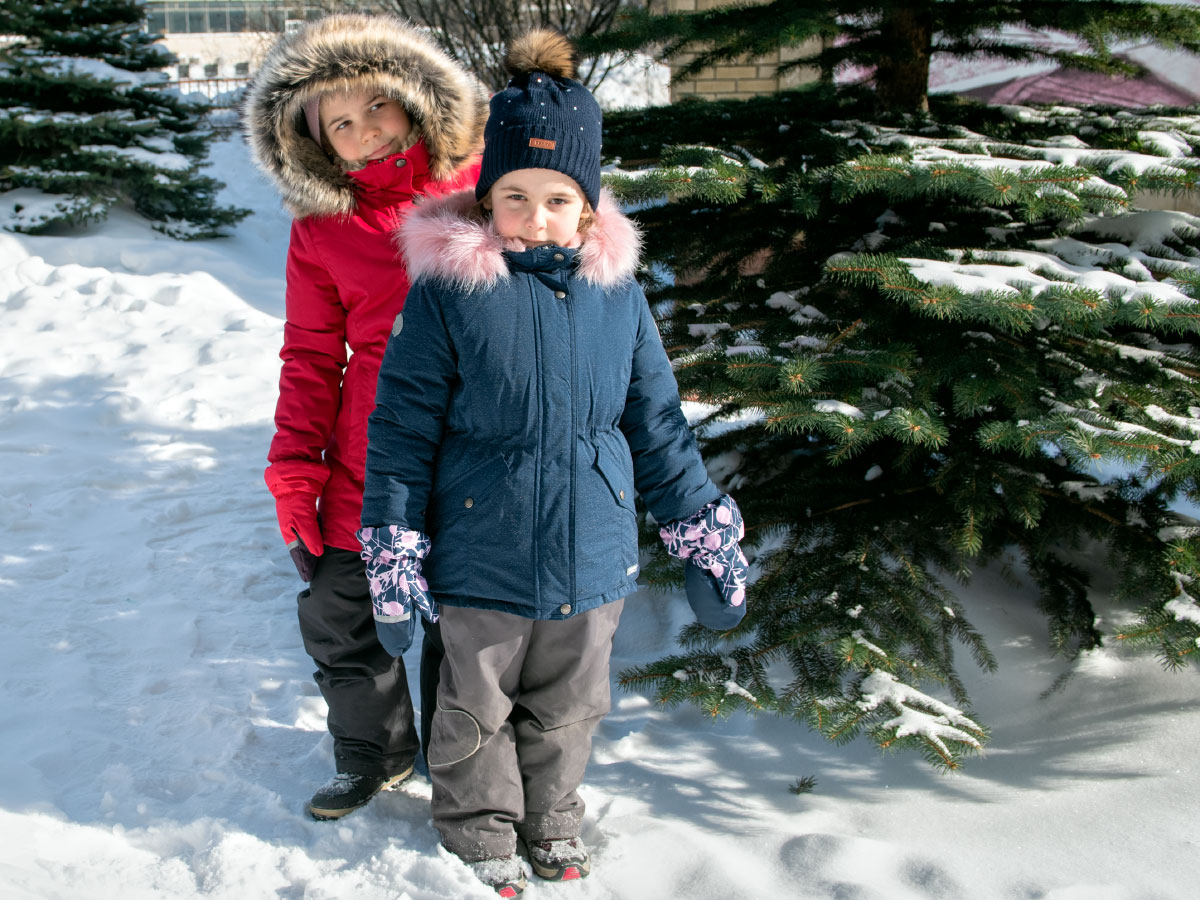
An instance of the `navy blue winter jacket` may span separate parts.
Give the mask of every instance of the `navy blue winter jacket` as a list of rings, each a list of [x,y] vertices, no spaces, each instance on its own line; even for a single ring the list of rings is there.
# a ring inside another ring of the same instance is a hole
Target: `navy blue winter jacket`
[[[680,407],[677,385],[645,298],[634,279],[639,241],[635,228],[605,196],[580,247],[510,251],[489,225],[462,215],[474,200],[470,191],[427,202],[402,223],[402,245],[414,283],[386,348],[369,427],[362,523],[366,526],[395,525],[427,533],[433,544],[422,570],[436,599],[443,604],[505,611],[536,619],[560,619],[586,611],[634,591],[638,567],[635,490],[658,522],[687,517],[721,495],[708,477]]]

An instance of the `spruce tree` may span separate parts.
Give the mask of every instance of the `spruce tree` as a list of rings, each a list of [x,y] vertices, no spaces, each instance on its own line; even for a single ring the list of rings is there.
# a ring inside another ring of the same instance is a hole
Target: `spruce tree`
[[[690,76],[716,63],[763,55],[782,47],[803,51],[812,37],[823,38],[818,49],[806,51],[781,69],[816,66],[830,82],[839,67],[848,64],[874,69],[879,104],[888,111],[925,109],[930,61],[934,51],[955,56],[985,55],[1015,61],[1049,59],[1064,66],[1114,74],[1140,74],[1140,66],[1113,54],[1113,45],[1121,41],[1155,40],[1165,46],[1200,51],[1200,10],[1176,5],[1119,0],[881,0],[773,0],[769,2],[737,3],[697,13],[654,14],[645,9],[627,11],[614,31],[587,39],[584,49],[615,51],[655,47],[667,58],[689,49],[698,55],[678,72],[678,77]],[[1078,51],[1031,45],[1004,28],[1011,25],[1075,36],[1086,48]]]
[[[145,12],[142,0],[6,0],[0,12],[0,33],[16,38],[0,50],[0,224],[11,230],[31,233],[103,219],[114,205],[126,205],[154,222],[156,228],[175,237],[213,237],[245,215],[247,211],[216,206],[215,195],[221,184],[199,172],[213,131],[204,121],[204,108],[186,103],[177,97],[152,88],[167,77],[157,70],[173,61],[154,35],[143,31]]]
[[[647,239],[645,284],[684,395],[708,405],[697,431],[711,470],[743,508],[754,575],[744,623],[726,635],[685,627],[679,654],[621,674],[626,686],[652,691],[663,703],[694,702],[713,715],[758,708],[801,720],[837,742],[867,733],[882,747],[916,749],[938,767],[955,768],[988,738],[959,675],[958,651],[988,670],[996,661],[953,589],[981,566],[1016,560],[1037,582],[1049,649],[1066,657],[1121,641],[1149,646],[1169,668],[1200,658],[1200,530],[1168,508],[1179,499],[1200,500],[1200,219],[1181,213],[1139,211],[1139,191],[1193,192],[1200,177],[1200,118],[1195,111],[993,108],[941,98],[889,112],[873,91],[824,84],[745,101],[689,102],[606,117],[605,150],[618,165],[608,184],[636,209]],[[1118,599],[1139,613],[1107,632],[1091,607],[1084,554],[1103,547],[1116,574]],[[798,34],[785,26],[806,11],[861,13],[860,4],[776,3],[753,45],[739,37],[728,46],[759,51]],[[662,555],[650,521],[646,547],[658,555],[644,571],[651,584],[679,586],[679,563]],[[1178,23],[1195,11],[1142,6],[1148,22]],[[1093,4],[1113,11],[1113,26],[1132,27],[1131,4]],[[923,7],[988,12],[1001,4],[946,2]],[[663,36],[680,30],[677,18],[666,18]],[[1008,8],[1064,5],[1008,3]]]

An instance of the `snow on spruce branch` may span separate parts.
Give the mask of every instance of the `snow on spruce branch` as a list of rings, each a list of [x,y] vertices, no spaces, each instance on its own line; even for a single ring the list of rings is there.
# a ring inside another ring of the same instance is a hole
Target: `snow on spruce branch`
[[[1166,602],[1163,606],[1164,610],[1171,614],[1177,622],[1190,624],[1200,627],[1200,603],[1187,592],[1185,585],[1191,582],[1191,578],[1180,573],[1171,573],[1179,592],[1177,596]],[[1196,644],[1200,647],[1200,637]]]
[[[923,738],[933,745],[947,758],[953,755],[946,746],[945,741],[961,743],[979,751],[982,746],[977,736],[983,734],[983,729],[959,710],[900,681],[888,672],[876,669],[863,682],[861,688],[863,698],[856,705],[866,713],[885,705],[897,714],[882,725],[886,729],[894,729],[896,739],[911,736]]]
[[[132,123],[134,116],[130,110],[106,110],[94,113],[56,112],[25,107],[12,107],[6,110],[0,110],[0,119],[7,119],[11,121],[30,125],[85,126],[107,121],[125,123]]]
[[[1108,438],[1118,442],[1127,442],[1131,436],[1144,436],[1157,443],[1169,444],[1187,450],[1193,454],[1200,454],[1200,440],[1190,440],[1172,437],[1140,424],[1104,418],[1106,426],[1096,424],[1097,414],[1090,410],[1084,410],[1061,402],[1047,395],[1042,398],[1052,413],[1068,417],[1080,430]],[[1200,422],[1193,420],[1186,420],[1181,417],[1171,417],[1182,422],[1189,422],[1188,429],[1194,431],[1200,430]],[[1161,449],[1157,446],[1152,445],[1146,449],[1154,450]]]
[[[158,152],[142,147],[120,147],[113,145],[87,145],[79,148],[81,153],[93,154],[99,156],[112,156],[121,157],[135,164],[150,166],[165,171],[185,171],[192,167],[193,163],[180,153],[166,153]]]
[[[119,91],[151,84],[161,84],[169,81],[166,72],[156,71],[135,72],[116,67],[102,60],[92,58],[43,55],[24,53],[24,59],[39,66],[44,72],[62,77],[72,77],[85,76],[99,82],[111,82],[114,88]]]
[[[724,683],[725,692],[727,696],[738,696],[750,703],[757,706],[758,702],[755,696],[740,686],[737,680],[739,668],[737,661],[732,656],[722,657],[722,661],[730,670],[730,676]]]
[[[672,674],[672,678],[680,682],[697,681],[704,683],[714,683],[720,680],[726,697],[739,697],[755,707],[759,706],[757,698],[738,683],[739,663],[731,656],[724,656],[719,659],[721,663],[728,671],[728,677],[723,679],[709,671],[690,668],[677,669]]]
[[[1193,157],[1200,144],[1200,115],[1164,116],[1124,111],[1111,115],[1069,107],[1056,107],[1050,110],[1037,110],[1027,107],[1009,106],[1003,108],[1010,117],[1026,122],[1048,124],[1061,127],[1061,133],[1049,139],[1014,143],[996,139],[959,127],[954,129],[956,136],[951,138],[908,134],[897,128],[857,120],[838,123],[844,136],[856,135],[872,146],[902,148],[912,153],[914,160],[927,164],[952,161],[965,164],[1033,169],[1047,165],[1093,166],[1111,173],[1126,170],[1144,174],[1164,166],[1179,172],[1200,162],[1181,158]],[[1113,129],[1136,129],[1140,145],[1149,153],[1089,146],[1082,138]],[[1007,155],[1019,152],[1021,157]]]
[[[1053,253],[1015,250],[959,250],[950,251],[958,257],[958,262],[919,258],[903,258],[899,259],[917,280],[933,286],[951,286],[966,295],[1005,293],[1017,295],[1027,290],[1035,296],[1050,288],[1081,288],[1094,291],[1101,296],[1120,296],[1125,303],[1148,299],[1162,305],[1194,305],[1196,301],[1183,292],[1175,283],[1139,280],[1094,266],[1074,264]],[[1110,245],[1093,253],[1093,257],[1145,259],[1145,255],[1136,253],[1127,247]],[[1084,254],[1056,239],[1040,243],[1047,248],[1064,247],[1078,259]]]

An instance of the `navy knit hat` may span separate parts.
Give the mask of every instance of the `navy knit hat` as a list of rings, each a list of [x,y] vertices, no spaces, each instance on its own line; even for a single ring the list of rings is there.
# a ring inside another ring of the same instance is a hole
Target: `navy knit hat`
[[[484,134],[485,142],[480,177],[475,190],[477,200],[485,197],[494,183],[505,174],[518,169],[539,168],[555,170],[574,179],[593,208],[598,205],[600,189],[601,110],[589,91],[572,77],[575,73],[575,50],[566,38],[554,31],[539,28],[514,41],[504,61],[512,77],[506,89],[493,95]]]

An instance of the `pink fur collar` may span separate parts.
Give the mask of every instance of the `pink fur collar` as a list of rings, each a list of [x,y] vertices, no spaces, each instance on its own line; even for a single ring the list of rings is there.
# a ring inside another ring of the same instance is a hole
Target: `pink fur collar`
[[[480,223],[466,218],[465,213],[475,202],[473,190],[464,190],[438,198],[429,197],[423,205],[414,207],[401,223],[396,233],[396,240],[402,251],[410,280],[414,281],[421,276],[434,276],[448,280],[468,290],[492,287],[510,275],[503,251],[522,248],[511,246],[492,229],[490,223]],[[594,214],[594,223],[580,243],[578,271],[581,277],[598,288],[610,288],[633,277],[637,268],[642,238],[636,226],[620,212],[610,194],[604,190]]]

